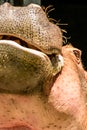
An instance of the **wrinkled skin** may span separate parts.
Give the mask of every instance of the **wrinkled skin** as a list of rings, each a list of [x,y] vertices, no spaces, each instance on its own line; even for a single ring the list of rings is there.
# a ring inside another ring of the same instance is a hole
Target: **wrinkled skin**
[[[76,121],[78,127],[76,128],[72,128],[72,130],[87,130],[87,110],[86,106],[87,84],[87,75],[86,71],[84,71],[81,61],[81,51],[76,48],[74,48],[70,46],[64,46],[62,50],[64,58],[64,62],[65,64],[63,69],[61,73],[57,78],[51,90],[50,97],[49,95],[49,100],[52,104],[59,112],[63,112],[67,114],[67,115],[71,115]]]
[[[81,61],[81,51],[76,48],[72,48],[74,47],[67,45],[63,47],[62,46],[62,51],[64,59],[64,66],[62,70],[58,76],[57,74],[56,80],[55,80],[53,85],[50,89],[48,94],[46,97],[46,90],[40,91],[37,89],[29,94],[22,94],[24,95],[18,94],[12,94],[6,93],[8,94],[2,93],[0,95],[0,126],[1,130],[52,130],[87,130],[87,121],[86,94],[87,84],[86,77],[86,73],[83,68]]]
[[[60,28],[54,24],[50,22],[47,16],[43,10],[39,5],[33,4],[29,4],[28,6],[22,7],[15,7],[9,4],[10,3],[6,3],[2,5],[0,5],[0,35],[8,35],[12,36],[17,37],[27,42],[27,46],[29,47],[33,47],[47,54],[53,54],[51,53],[58,54],[59,54],[61,50],[63,38],[62,40],[62,33]]]
[[[1,30],[0,36],[1,40],[0,41],[0,130],[87,130],[87,110],[86,106],[87,84],[87,74],[84,69],[81,62],[81,51],[69,45],[62,47],[62,34],[60,28],[50,23],[47,18],[44,14],[39,6],[33,5],[29,5],[28,8],[16,8],[12,6],[7,3],[3,4],[5,5],[0,6],[0,32]],[[29,8],[30,10],[31,20],[27,22],[29,26],[25,26],[25,20],[28,16],[28,14],[26,18],[20,15],[26,16],[25,15]],[[44,17],[42,17],[44,21],[44,27],[41,20],[37,26],[37,22],[40,18],[39,13],[43,14]],[[20,38],[24,44],[25,41],[28,47],[28,48],[21,46],[20,42],[17,42]],[[16,38],[14,43],[9,37],[13,36]],[[37,27],[41,29],[40,35]],[[48,54],[51,54],[51,58],[49,58]],[[35,25],[31,27],[32,23]],[[64,67],[63,64],[63,58],[64,60]],[[16,17],[18,14],[20,17]],[[22,24],[21,18],[23,20]],[[33,34],[33,37],[30,36]],[[18,19],[18,23],[16,22]],[[6,37],[7,39],[3,39]],[[21,31],[19,30],[24,29]]]
[[[49,87],[52,83],[48,81],[52,81],[54,76],[59,72],[60,72],[63,65],[63,59],[61,55],[61,49],[63,42],[61,29],[57,26],[54,24],[50,22],[42,8],[38,5],[34,4],[31,4],[25,7],[15,7],[9,4],[10,3],[6,3],[2,5],[0,5],[0,56],[0,89],[3,91],[7,91],[15,93],[29,91],[33,89],[34,88],[38,87],[38,85],[45,86]]]

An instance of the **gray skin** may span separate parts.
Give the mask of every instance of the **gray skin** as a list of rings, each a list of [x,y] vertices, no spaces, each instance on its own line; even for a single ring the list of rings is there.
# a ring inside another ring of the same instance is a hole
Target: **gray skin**
[[[59,75],[57,75],[56,79],[50,89],[46,88],[44,88],[43,92],[38,89],[34,88],[34,91],[33,91],[28,94],[22,94],[2,93],[0,95],[0,130],[51,130],[87,130],[87,109],[86,105],[87,85],[87,74],[83,68],[81,61],[81,51],[78,49],[68,45],[63,47],[62,46],[62,51],[64,59],[64,66]]]

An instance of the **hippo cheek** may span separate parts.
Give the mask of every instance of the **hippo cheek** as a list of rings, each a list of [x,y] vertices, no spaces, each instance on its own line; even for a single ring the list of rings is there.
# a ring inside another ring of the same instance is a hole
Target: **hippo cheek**
[[[77,64],[75,60],[76,60],[75,57],[73,61],[73,55],[70,59],[70,55],[72,54],[67,55],[67,58],[64,53],[64,66],[61,72],[57,78],[51,89],[49,97],[49,102],[53,105],[56,110],[62,113],[65,113],[72,116],[77,120],[83,121],[82,120],[82,118],[86,117],[82,115],[85,115],[86,111],[86,102],[85,98],[86,94],[85,96],[83,89],[85,85],[86,87],[87,85],[85,77],[84,70],[81,63]]]
[[[53,67],[51,62],[48,56],[45,54],[39,51],[33,49],[27,48],[24,47],[20,45],[13,41],[7,40],[0,40],[0,91],[16,92],[28,92],[39,86],[38,90],[39,89],[41,89],[40,85],[42,88],[48,86],[50,86],[52,82],[54,74],[54,67]],[[58,73],[61,69],[62,65],[60,65],[61,58],[59,58],[59,69],[57,66],[57,71]]]

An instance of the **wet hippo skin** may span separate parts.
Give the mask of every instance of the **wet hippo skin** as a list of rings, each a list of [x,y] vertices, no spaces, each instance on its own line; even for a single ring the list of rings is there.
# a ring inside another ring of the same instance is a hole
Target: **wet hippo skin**
[[[48,95],[46,95],[46,91],[41,91],[38,89],[36,89],[28,94],[16,94],[4,93],[0,93],[0,130],[87,130],[87,117],[86,112],[87,114],[86,101],[86,91],[87,87],[86,74],[85,70],[83,68],[81,61],[81,51],[76,48],[74,48],[70,45],[65,45],[67,46],[62,47],[62,54],[64,58],[64,66],[61,71],[60,74],[58,74],[56,79],[53,85],[50,89]]]

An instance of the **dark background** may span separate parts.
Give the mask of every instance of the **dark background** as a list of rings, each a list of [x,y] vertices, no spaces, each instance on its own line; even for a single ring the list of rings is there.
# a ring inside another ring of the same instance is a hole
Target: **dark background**
[[[45,7],[48,7],[50,5],[54,5],[52,6],[56,9],[54,10],[53,11],[49,13],[49,17],[50,17],[58,21],[60,20],[59,24],[69,24],[67,25],[60,25],[61,28],[66,30],[67,32],[67,34],[63,34],[68,38],[68,42],[73,43],[71,44],[78,48],[82,50],[82,61],[84,65],[86,70],[87,70],[87,5],[86,1],[82,0],[83,1],[78,0],[80,1],[74,0],[41,0],[41,5]],[[4,0],[0,0],[1,4],[2,3],[5,1],[11,2],[16,6],[21,5],[19,6],[24,6],[24,1],[26,2],[26,4],[30,2],[28,1],[32,1],[36,2],[35,1],[40,3],[40,0]]]
[[[68,42],[69,42],[76,47],[82,50],[82,61],[86,70],[87,70],[87,3],[83,1],[76,1],[60,0],[42,0],[42,5],[46,6],[47,7],[49,5],[53,5],[55,9],[55,10],[49,13],[50,17],[51,17],[57,20],[62,20],[58,23],[64,23],[69,25],[64,25],[62,26],[60,25],[61,28],[66,30],[67,32],[67,34],[64,34],[68,39],[69,37]]]

